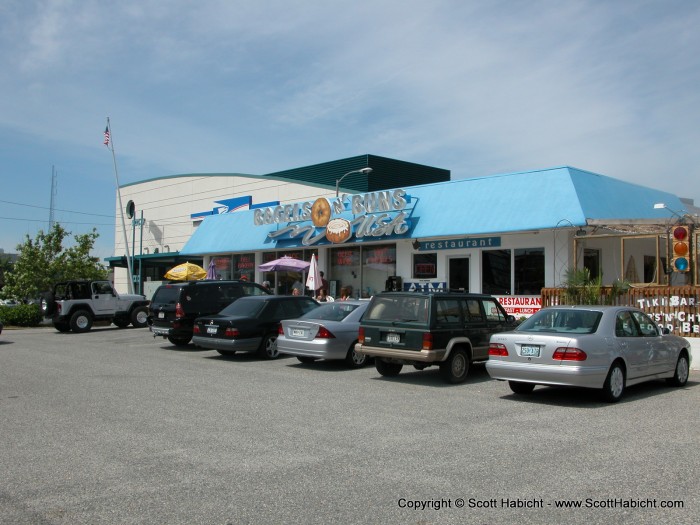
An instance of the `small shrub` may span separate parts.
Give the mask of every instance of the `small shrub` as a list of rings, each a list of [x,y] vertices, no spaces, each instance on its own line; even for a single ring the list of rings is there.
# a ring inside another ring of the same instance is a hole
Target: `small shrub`
[[[21,304],[13,307],[0,306],[0,321],[7,326],[15,326],[28,327],[39,326],[43,319],[43,316],[39,305],[35,304]]]

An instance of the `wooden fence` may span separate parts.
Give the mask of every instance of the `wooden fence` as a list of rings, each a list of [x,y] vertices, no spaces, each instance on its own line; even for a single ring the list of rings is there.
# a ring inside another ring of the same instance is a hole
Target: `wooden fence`
[[[686,337],[700,337],[700,286],[651,286],[649,287],[635,287],[616,297],[611,297],[612,291],[611,287],[602,287],[599,299],[599,304],[607,304],[626,305],[638,307],[648,314],[659,324],[670,329],[674,334]],[[567,297],[565,288],[546,288],[541,291],[542,301],[542,307],[567,304]]]

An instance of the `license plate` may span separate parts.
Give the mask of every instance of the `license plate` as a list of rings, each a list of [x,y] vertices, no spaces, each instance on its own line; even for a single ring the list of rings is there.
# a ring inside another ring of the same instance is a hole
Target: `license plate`
[[[303,329],[292,329],[291,331],[291,335],[295,337],[302,337],[306,334],[305,333]]]
[[[163,319],[165,317],[165,313],[163,312],[159,312],[158,314],[158,318],[161,319]]]
[[[522,345],[521,348],[521,356],[528,357],[540,357],[540,347],[538,346]]]
[[[386,337],[386,341],[389,343],[399,343],[400,341],[400,335],[396,333],[388,333]]]
[[[208,326],[207,329],[207,333],[210,334],[216,334],[218,329],[218,326]]]

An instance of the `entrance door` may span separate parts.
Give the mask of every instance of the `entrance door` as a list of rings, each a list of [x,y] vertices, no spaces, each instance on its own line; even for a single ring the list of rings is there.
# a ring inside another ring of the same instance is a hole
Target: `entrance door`
[[[450,258],[448,264],[448,289],[453,290],[461,290],[469,293],[469,283],[470,279],[469,272],[469,257],[463,258]]]

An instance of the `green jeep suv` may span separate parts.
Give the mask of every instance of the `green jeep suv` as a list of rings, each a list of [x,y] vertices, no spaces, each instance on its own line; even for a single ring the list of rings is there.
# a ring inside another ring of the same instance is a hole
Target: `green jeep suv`
[[[499,302],[490,295],[466,293],[446,292],[412,293],[406,292],[385,292],[374,296],[361,322],[356,352],[374,357],[377,371],[384,376],[398,375],[404,365],[411,365],[420,370],[432,365],[438,365],[444,379],[451,384],[465,381],[471,362],[488,360],[489,339],[492,334],[513,329],[516,325],[515,317],[507,315]]]

